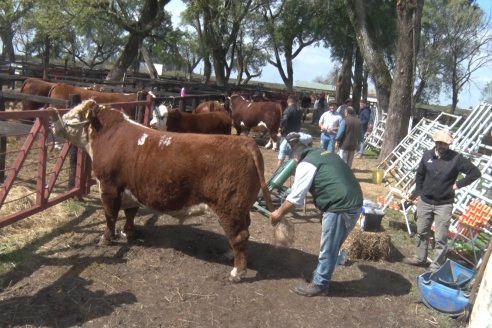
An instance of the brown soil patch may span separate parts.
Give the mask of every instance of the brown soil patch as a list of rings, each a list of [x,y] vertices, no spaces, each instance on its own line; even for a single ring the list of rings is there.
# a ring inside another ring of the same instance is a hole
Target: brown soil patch
[[[386,260],[377,261],[351,260],[336,269],[329,297],[303,298],[290,291],[310,276],[316,265],[319,246],[319,213],[311,204],[291,216],[297,234],[294,244],[289,247],[274,247],[273,229],[268,219],[253,211],[250,232],[248,275],[244,282],[235,285],[227,280],[233,264],[223,256],[229,246],[216,219],[207,217],[194,217],[181,225],[172,217],[141,210],[135,222],[143,237],[131,246],[122,241],[111,246],[96,246],[104,227],[104,216],[95,190],[84,202],[59,205],[54,211],[67,214],[52,229],[27,240],[15,249],[8,249],[7,245],[22,236],[22,228],[12,229],[0,235],[0,257],[3,263],[11,263],[9,270],[1,275],[0,310],[0,326],[7,327],[288,327],[445,327],[459,325],[456,321],[426,308],[420,301],[415,278],[425,269],[409,267],[401,263],[401,258],[413,251],[413,240],[407,235],[401,218],[384,217],[383,228],[391,235],[392,249]],[[372,184],[371,171],[377,166],[375,157],[355,161],[354,169],[361,182],[366,198],[374,200],[387,192],[384,186]],[[262,149],[266,164],[266,179],[270,177],[276,162],[276,152]],[[51,211],[29,219],[41,222],[40,226],[50,225]],[[309,124],[305,124],[306,129],[314,129]]]

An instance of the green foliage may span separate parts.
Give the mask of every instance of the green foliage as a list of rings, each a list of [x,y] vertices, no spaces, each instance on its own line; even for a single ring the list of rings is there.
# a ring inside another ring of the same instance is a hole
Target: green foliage
[[[486,85],[482,91],[481,96],[481,101],[486,102],[490,104],[492,104],[492,81],[488,81]]]

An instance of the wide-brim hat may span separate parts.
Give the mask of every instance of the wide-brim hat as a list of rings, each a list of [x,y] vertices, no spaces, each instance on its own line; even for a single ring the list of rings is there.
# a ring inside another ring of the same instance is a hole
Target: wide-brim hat
[[[434,133],[433,138],[434,142],[442,142],[448,144],[452,144],[453,140],[453,138],[450,132],[445,130],[439,130]]]
[[[352,98],[347,98],[344,103],[352,102],[353,101]]]

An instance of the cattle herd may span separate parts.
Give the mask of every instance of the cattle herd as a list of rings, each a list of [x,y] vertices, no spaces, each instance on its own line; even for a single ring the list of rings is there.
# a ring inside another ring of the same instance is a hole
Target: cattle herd
[[[267,145],[278,149],[277,135],[284,106],[280,102],[248,100],[237,94],[232,94],[226,103],[207,101],[200,104],[190,113],[177,110],[155,101],[150,127],[137,123],[118,110],[105,104],[135,101],[138,94],[130,94],[103,92],[60,83],[52,83],[30,77],[22,85],[21,92],[25,94],[67,100],[71,94],[79,94],[82,102],[61,117],[57,116],[52,126],[53,133],[68,140],[87,152],[91,159],[93,172],[99,183],[100,193],[106,220],[106,228],[100,243],[107,244],[117,237],[115,226],[119,211],[123,209],[126,219],[122,233],[130,240],[135,236],[134,219],[140,206],[144,206],[162,212],[170,212],[174,215],[191,215],[211,211],[217,216],[232,249],[234,258],[234,267],[230,274],[230,280],[236,282],[245,276],[247,266],[246,249],[249,236],[250,213],[261,189],[269,211],[273,209],[264,174],[264,160],[255,139],[241,134],[248,134],[251,128],[262,125],[268,132],[270,139]],[[38,109],[47,105],[23,100],[23,110]],[[233,126],[238,136],[231,136]]]

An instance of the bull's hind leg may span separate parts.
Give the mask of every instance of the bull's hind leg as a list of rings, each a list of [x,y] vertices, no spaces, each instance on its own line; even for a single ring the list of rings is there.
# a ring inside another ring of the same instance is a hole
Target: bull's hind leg
[[[125,208],[124,211],[126,220],[125,223],[123,230],[123,235],[126,236],[128,242],[135,240],[137,234],[135,228],[134,223],[134,219],[137,213],[139,208],[137,207],[133,207],[131,208]]]
[[[246,275],[247,269],[247,245],[249,237],[249,233],[248,229],[250,221],[249,213],[248,211],[247,216],[244,220],[231,219],[227,219],[219,215],[219,221],[224,230],[234,254],[234,267],[230,274],[229,280],[233,282],[238,282]]]

